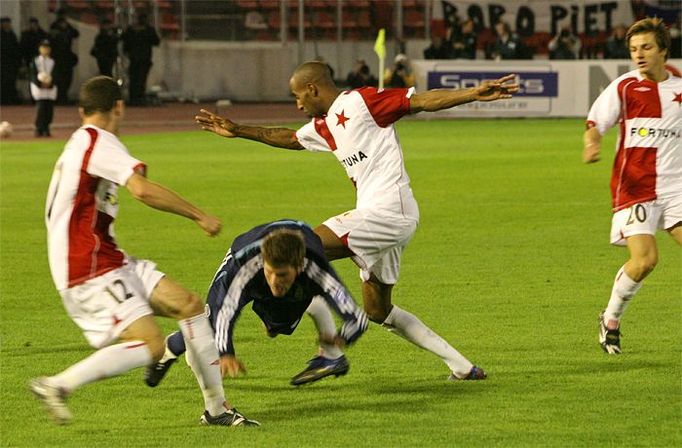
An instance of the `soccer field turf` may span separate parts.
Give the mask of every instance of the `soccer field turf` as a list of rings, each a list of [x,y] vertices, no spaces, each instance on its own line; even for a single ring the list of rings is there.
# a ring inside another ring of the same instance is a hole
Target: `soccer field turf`
[[[407,167],[421,211],[421,226],[404,254],[400,280],[394,290],[394,303],[414,313],[490,375],[486,382],[447,382],[448,368],[438,359],[374,324],[347,354],[352,366],[347,376],[296,389],[288,385],[289,378],[303,368],[316,349],[314,325],[305,317],[294,335],[268,339],[255,315],[247,307],[235,330],[236,349],[249,374],[223,383],[230,401],[248,416],[262,421],[259,430],[198,427],[203,398],[185,362],[176,364],[160,387],[151,390],[142,383],[142,370],[83,387],[68,400],[75,422],[69,427],[55,427],[26,389],[29,378],[57,372],[93,352],[67,316],[51,281],[47,261],[43,207],[51,170],[65,142],[1,143],[0,266],[2,446],[256,446],[260,447],[425,446],[680,446],[682,413],[681,343],[682,339],[681,252],[668,235],[659,234],[660,262],[630,306],[623,322],[623,356],[605,356],[597,342],[597,316],[607,302],[615,273],[626,259],[627,251],[609,246],[610,212],[609,180],[615,134],[605,137],[602,163],[587,166],[580,163],[582,120],[461,120],[457,121],[402,121],[398,125]],[[333,155],[285,151],[242,140],[229,140],[198,132],[123,137],[132,154],[149,164],[148,177],[167,185],[223,220],[224,232],[215,239],[208,238],[190,221],[148,209],[121,190],[121,212],[116,225],[117,241],[129,254],[154,260],[162,271],[203,295],[233,237],[257,224],[288,216],[315,224],[354,207],[354,188]],[[357,270],[348,259],[333,264],[358,300],[361,293]],[[164,330],[174,330],[173,321],[161,320]]]

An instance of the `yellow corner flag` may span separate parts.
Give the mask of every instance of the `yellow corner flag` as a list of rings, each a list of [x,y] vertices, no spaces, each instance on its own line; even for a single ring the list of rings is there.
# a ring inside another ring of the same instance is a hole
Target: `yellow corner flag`
[[[376,41],[374,46],[374,50],[380,59],[385,59],[386,52],[385,41],[385,29],[383,28],[379,30]]]
[[[379,89],[383,89],[384,85],[384,72],[386,52],[385,39],[385,29],[383,28],[379,30],[376,41],[374,46],[374,50],[377,55],[379,59],[379,63],[378,84]]]

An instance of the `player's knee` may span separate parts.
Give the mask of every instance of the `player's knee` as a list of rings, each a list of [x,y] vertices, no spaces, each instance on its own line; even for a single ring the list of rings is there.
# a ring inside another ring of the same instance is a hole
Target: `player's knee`
[[[651,253],[641,257],[636,258],[631,260],[631,269],[634,275],[632,280],[639,281],[645,278],[648,274],[652,272],[656,266],[658,262],[657,254]]]
[[[183,319],[195,316],[202,313],[204,310],[204,306],[202,301],[198,294],[192,292],[188,292],[187,297],[183,302],[182,306],[179,308],[177,319]]]

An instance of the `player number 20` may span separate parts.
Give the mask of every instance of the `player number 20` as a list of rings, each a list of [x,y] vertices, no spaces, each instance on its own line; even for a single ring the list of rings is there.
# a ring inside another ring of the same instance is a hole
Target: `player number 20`
[[[637,204],[636,206],[630,208],[630,212],[629,216],[626,225],[634,224],[635,220],[641,223],[646,221],[647,215],[645,207],[641,204]]]

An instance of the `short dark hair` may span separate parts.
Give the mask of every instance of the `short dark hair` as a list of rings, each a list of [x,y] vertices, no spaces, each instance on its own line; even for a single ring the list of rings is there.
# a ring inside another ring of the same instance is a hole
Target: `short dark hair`
[[[303,267],[305,255],[305,243],[303,235],[300,231],[285,228],[275,230],[265,237],[261,247],[261,251],[264,261],[274,267],[291,266],[297,268]]]
[[[668,59],[671,42],[670,34],[662,19],[658,18],[652,18],[648,17],[634,23],[629,29],[626,35],[626,41],[629,47],[631,37],[638,34],[650,33],[654,33],[657,44],[659,48],[667,51],[666,54],[665,60]]]
[[[122,100],[122,93],[120,87],[111,77],[103,76],[98,76],[90,79],[83,84],[80,90],[79,105],[83,109],[83,113],[88,116],[98,112],[105,113],[113,110],[117,100]]]

